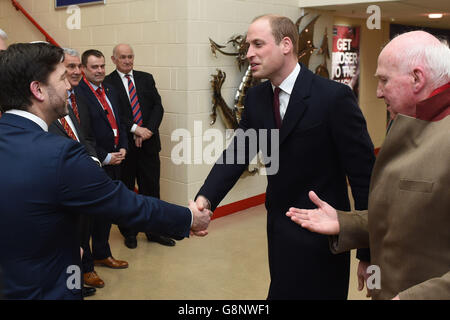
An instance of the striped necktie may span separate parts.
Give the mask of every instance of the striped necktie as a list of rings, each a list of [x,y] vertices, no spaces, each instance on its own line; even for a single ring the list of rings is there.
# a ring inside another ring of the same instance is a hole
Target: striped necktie
[[[75,95],[72,93],[71,92],[70,97],[69,97],[71,101],[71,105],[75,115],[79,123],[80,123],[80,118],[78,108],[76,101]]]
[[[78,141],[75,134],[68,123],[65,118],[60,118],[62,119],[59,119],[64,129],[70,138],[71,138],[76,141]]]
[[[143,122],[142,115],[139,102],[138,99],[136,89],[131,78],[128,74],[124,76],[128,79],[128,84],[129,96],[132,110],[134,123],[135,123],[139,126],[142,126]]]

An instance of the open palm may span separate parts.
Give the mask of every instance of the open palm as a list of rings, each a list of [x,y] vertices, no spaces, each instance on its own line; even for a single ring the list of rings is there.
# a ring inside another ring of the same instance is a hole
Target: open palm
[[[313,191],[310,191],[308,195],[312,202],[317,205],[317,209],[306,209],[290,208],[286,215],[291,218],[291,220],[303,227],[313,232],[328,235],[335,235],[339,233],[339,223],[336,210],[326,202],[321,200]]]

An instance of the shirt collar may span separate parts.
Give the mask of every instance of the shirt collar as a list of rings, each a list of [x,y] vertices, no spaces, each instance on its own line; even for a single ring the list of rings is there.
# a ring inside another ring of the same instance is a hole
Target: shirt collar
[[[123,73],[117,69],[116,70],[118,73],[121,79],[125,78],[126,75],[130,75],[132,79],[133,77],[133,70],[132,70],[127,74]]]
[[[427,121],[438,121],[444,118],[450,114],[450,88],[449,84],[447,84],[437,89],[436,89],[430,97],[416,104],[416,118]]]
[[[31,121],[32,121],[41,127],[44,131],[48,132],[48,126],[46,122],[42,119],[35,115],[29,112],[21,110],[16,109],[12,109],[5,112],[5,113],[9,113],[12,114],[26,118]]]
[[[96,91],[99,87],[102,87],[102,84],[99,85],[101,86],[98,86],[89,81],[89,82],[94,90]]]
[[[300,65],[297,63],[294,69],[283,81],[280,85],[279,88],[284,92],[288,93],[289,95],[291,94],[297,78],[300,72]],[[275,87],[272,83],[272,89],[275,89]]]

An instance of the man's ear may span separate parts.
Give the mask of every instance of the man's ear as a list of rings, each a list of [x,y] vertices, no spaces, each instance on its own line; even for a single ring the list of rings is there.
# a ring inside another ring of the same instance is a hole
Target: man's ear
[[[43,102],[44,100],[44,96],[43,89],[40,82],[36,81],[33,81],[30,85],[30,90],[34,98],[40,102]]]
[[[413,77],[414,85],[413,83],[414,92],[417,93],[419,92],[425,87],[426,83],[426,79],[424,71],[421,67],[418,67],[414,68],[412,73]]]
[[[292,40],[288,37],[284,37],[281,41],[281,42],[283,45],[283,53],[286,54],[290,54],[288,53],[293,52],[293,45]]]

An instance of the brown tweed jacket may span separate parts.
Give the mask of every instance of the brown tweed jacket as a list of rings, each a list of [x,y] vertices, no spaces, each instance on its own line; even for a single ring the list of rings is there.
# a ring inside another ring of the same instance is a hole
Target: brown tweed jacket
[[[450,88],[417,105],[417,115],[423,119],[399,115],[392,126],[381,149],[375,164],[371,180],[368,210],[350,214],[342,212],[337,212],[341,230],[338,237],[330,237],[331,250],[336,253],[351,249],[370,246],[371,254],[371,264],[379,266],[381,274],[381,288],[373,291],[371,296],[375,299],[390,299],[399,294],[401,299],[450,299],[450,115]]]

